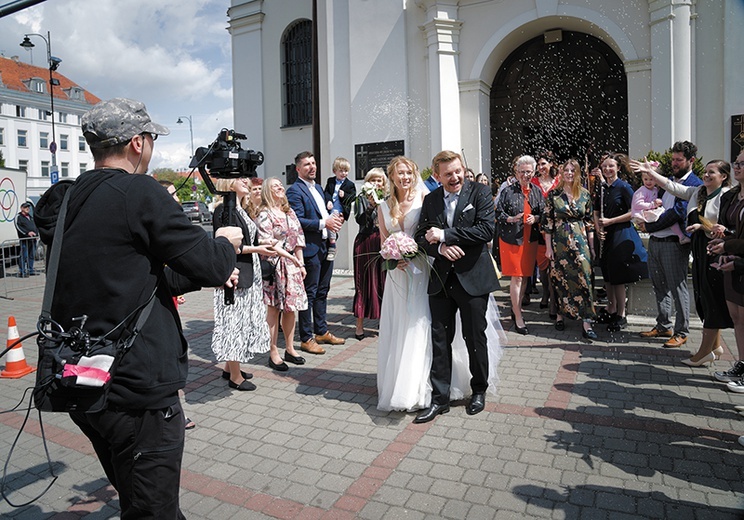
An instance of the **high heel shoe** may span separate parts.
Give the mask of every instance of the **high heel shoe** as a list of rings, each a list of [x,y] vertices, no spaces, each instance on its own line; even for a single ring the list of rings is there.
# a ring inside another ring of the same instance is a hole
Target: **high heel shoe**
[[[702,366],[710,363],[711,367],[717,358],[715,352],[711,352],[701,359],[699,361],[695,362],[690,359],[683,359],[682,362],[684,364],[691,367],[697,367]]]
[[[525,326],[523,327],[519,327],[515,321],[514,325],[515,331],[519,334],[524,335],[528,335],[529,332],[527,327],[525,323]]]
[[[716,356],[716,359],[720,359],[723,354],[724,354],[724,350],[722,346],[718,346],[717,348],[712,351]]]

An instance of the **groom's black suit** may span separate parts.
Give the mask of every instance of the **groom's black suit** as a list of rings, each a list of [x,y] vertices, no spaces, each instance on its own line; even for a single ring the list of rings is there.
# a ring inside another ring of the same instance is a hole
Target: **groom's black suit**
[[[488,385],[488,360],[486,340],[486,312],[489,294],[500,287],[487,246],[493,236],[495,224],[495,215],[490,188],[479,183],[465,181],[459,195],[454,214],[453,227],[447,224],[444,196],[446,192],[443,187],[439,187],[425,197],[416,234],[416,240],[420,248],[426,251],[434,260],[428,289],[432,322],[432,334],[433,356],[430,378],[433,389],[432,403],[441,405],[449,403],[452,362],[451,344],[455,334],[455,320],[457,309],[461,314],[463,334],[469,354],[469,364],[471,375],[471,387],[474,394],[485,392]],[[429,244],[424,236],[430,227],[444,229],[444,244],[460,246],[465,255],[452,263],[439,253],[439,244]]]

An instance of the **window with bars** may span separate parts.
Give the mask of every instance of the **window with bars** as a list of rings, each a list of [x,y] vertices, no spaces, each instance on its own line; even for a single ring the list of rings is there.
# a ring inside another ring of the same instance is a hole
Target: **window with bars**
[[[287,29],[282,40],[282,47],[283,53],[282,60],[284,107],[284,126],[291,126],[307,125],[312,123],[312,22],[307,19],[297,22]]]

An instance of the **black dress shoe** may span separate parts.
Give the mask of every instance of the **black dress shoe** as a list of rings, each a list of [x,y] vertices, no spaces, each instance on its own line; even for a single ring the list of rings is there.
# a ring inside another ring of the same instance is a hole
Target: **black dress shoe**
[[[304,357],[291,355],[287,352],[285,352],[284,356],[284,360],[288,362],[290,362],[297,365],[304,365],[306,361]]]
[[[543,302],[541,301],[539,305],[540,310],[541,309],[544,309],[549,307],[549,302]]]
[[[484,410],[485,404],[485,393],[474,393],[469,403],[466,408],[466,413],[469,415],[474,415],[479,413]]]
[[[437,415],[442,414],[449,412],[450,408],[450,404],[439,404],[433,403],[430,407],[426,409],[419,413],[413,421],[413,423],[419,424],[428,422],[434,419]]]
[[[256,389],[256,385],[246,380],[242,381],[239,385],[230,380],[228,380],[228,386],[233,389],[241,391],[252,391]]]
[[[582,336],[586,339],[593,340],[597,340],[598,338],[597,334],[590,327],[590,329],[582,331]]]
[[[528,335],[529,332],[527,326],[526,327],[526,323],[524,327],[520,327],[515,323],[514,328],[515,326],[515,331],[519,334],[524,335]]]
[[[549,319],[553,321],[556,321],[557,319],[557,314],[550,314],[549,312]]]
[[[282,372],[287,371],[289,367],[286,363],[282,362],[278,364],[274,363],[269,357],[268,366],[274,370]]]
[[[557,320],[554,325],[555,329],[559,331],[564,331],[565,329],[565,324],[564,320]]]
[[[359,334],[355,334],[355,339],[357,340],[361,340],[365,338],[365,334],[363,333]]]
[[[253,378],[253,374],[252,373],[248,373],[241,370],[241,375],[244,379],[248,380]],[[230,375],[229,371],[225,371],[223,370],[222,374],[222,378],[228,380],[230,379]]]

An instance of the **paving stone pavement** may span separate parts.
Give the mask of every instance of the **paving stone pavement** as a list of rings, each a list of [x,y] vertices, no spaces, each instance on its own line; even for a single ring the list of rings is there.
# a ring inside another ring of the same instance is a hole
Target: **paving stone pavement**
[[[412,425],[413,414],[376,411],[376,323],[369,323],[372,333],[360,341],[354,340],[354,319],[350,314],[354,280],[346,273],[335,274],[328,309],[332,333],[347,339],[346,345],[328,348],[326,356],[308,356],[308,364],[279,374],[266,367],[267,355],[259,356],[245,367],[255,374],[256,392],[236,392],[227,388],[211,352],[212,291],[189,294],[180,311],[191,350],[185,410],[198,426],[187,432],[181,486],[181,506],[187,518],[206,519],[503,519],[524,518],[587,519],[744,519],[744,457],[736,439],[744,430],[743,418],[735,413],[734,404],[744,404],[744,395],[732,394],[711,378],[711,368],[689,368],[678,362],[696,348],[701,336],[700,321],[694,321],[689,343],[679,350],[663,349],[660,341],[641,340],[636,333],[654,324],[650,316],[630,316],[628,330],[611,336],[598,325],[599,342],[583,342],[579,323],[568,323],[565,332],[558,332],[535,302],[525,310],[531,336],[512,333],[506,291],[496,293],[509,340],[500,367],[499,397],[489,397],[485,412],[468,417],[461,402],[429,424]],[[43,496],[30,505],[16,509],[0,501],[0,517],[18,519],[118,518],[118,501],[88,443],[65,414],[43,414],[43,429],[57,479]],[[34,376],[0,380],[0,454],[6,461],[5,494],[14,503],[24,503],[42,492],[51,480],[44,453],[38,413],[33,409],[18,440]],[[42,290],[11,292],[12,300],[0,300],[0,325],[4,327],[9,314],[16,318],[21,335],[34,331]],[[725,355],[716,368],[727,368],[736,354],[732,331],[724,331]],[[36,365],[36,344],[29,339],[23,346],[29,364]]]

